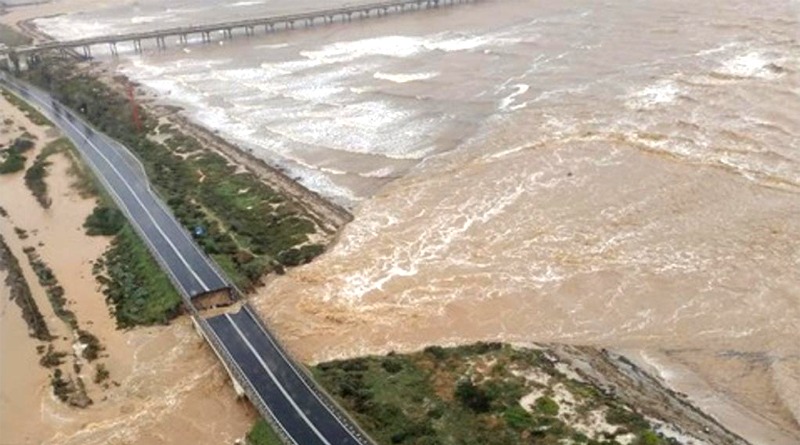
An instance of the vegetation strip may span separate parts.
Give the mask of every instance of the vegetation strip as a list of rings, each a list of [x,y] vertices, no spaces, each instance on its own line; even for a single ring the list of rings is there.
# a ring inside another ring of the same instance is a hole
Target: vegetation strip
[[[8,273],[5,279],[5,284],[10,290],[10,297],[20,308],[22,312],[22,316],[28,327],[29,336],[42,341],[48,341],[53,338],[36,302],[33,297],[28,283],[23,274],[17,259],[13,254],[1,234],[0,237],[0,270],[4,270]]]
[[[62,137],[47,144],[37,156],[32,164],[26,172],[24,178],[26,186],[29,188],[39,204],[46,209],[50,207],[52,201],[48,193],[48,188],[44,178],[48,175],[47,167],[52,164],[47,160],[51,155],[61,152],[71,145],[67,139]]]
[[[47,296],[56,315],[73,330],[77,330],[79,326],[74,312],[66,308],[67,302],[63,287],[59,283],[52,270],[41,258],[34,247],[24,247],[23,251],[26,255],[29,263],[36,275],[39,283],[45,290]]]

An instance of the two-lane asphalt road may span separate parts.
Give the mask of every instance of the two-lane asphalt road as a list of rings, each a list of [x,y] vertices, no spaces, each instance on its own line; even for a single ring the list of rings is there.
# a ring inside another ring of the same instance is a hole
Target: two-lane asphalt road
[[[282,434],[285,440],[295,445],[366,445],[371,443],[346,416],[315,385],[283,350],[273,336],[259,320],[251,308],[246,304],[239,312],[223,314],[197,322],[204,334],[228,368],[238,370],[233,377],[238,379],[255,405]],[[192,297],[206,292],[230,287],[227,280],[223,277],[149,187],[144,171],[127,148],[95,130],[78,116],[55,101],[46,92],[6,77],[0,72],[0,83],[35,107],[60,128],[76,147],[145,241],[179,290],[188,306],[192,308]]]
[[[276,423],[297,445],[362,445],[368,442],[348,420],[322,395],[313,386],[291,362],[272,337],[259,322],[249,306],[246,306],[236,314],[223,314],[207,320],[213,331],[223,339],[226,347],[235,358],[238,367],[251,383],[262,400],[269,401],[268,406]]]
[[[166,209],[150,189],[143,171],[135,165],[130,156],[123,153],[124,147],[98,132],[72,112],[58,103],[48,94],[31,86],[23,85],[6,78],[0,78],[6,87],[33,105],[62,130],[78,149],[139,233],[143,238],[184,296],[190,298],[202,293],[228,287],[228,283],[213,267],[188,234]]]

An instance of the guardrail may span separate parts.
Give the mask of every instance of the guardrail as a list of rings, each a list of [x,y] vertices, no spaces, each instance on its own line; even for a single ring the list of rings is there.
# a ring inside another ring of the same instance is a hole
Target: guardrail
[[[307,368],[301,364],[295,362],[282,344],[278,337],[269,330],[264,322],[255,312],[248,302],[242,307],[255,321],[266,335],[269,336],[274,345],[286,360],[285,361],[296,371],[298,376],[314,394],[318,401],[335,417],[341,422],[350,426],[348,429],[358,441],[365,445],[369,445],[378,443],[370,437],[335,399],[322,387],[315,382],[313,376]]]

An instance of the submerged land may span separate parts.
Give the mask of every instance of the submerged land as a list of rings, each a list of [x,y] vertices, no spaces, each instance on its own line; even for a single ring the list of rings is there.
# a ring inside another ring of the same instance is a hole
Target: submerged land
[[[21,443],[107,443],[112,440],[140,443],[190,440],[194,443],[229,443],[246,436],[251,444],[273,444],[277,438],[245,402],[236,401],[216,360],[189,329],[174,288],[59,134],[12,96],[6,95],[2,106],[12,122],[5,125],[0,201],[4,213],[0,232],[7,243],[3,251],[9,306],[3,305],[3,353],[5,358],[10,339],[29,338],[12,349],[21,362],[4,374],[0,431],[14,431]],[[450,348],[432,346],[422,351],[353,358],[316,364],[311,369],[320,382],[378,443],[587,443],[591,444],[746,443],[651,375],[620,356],[597,347],[481,344]],[[308,263],[325,251],[350,218],[347,212],[293,182],[290,177],[182,118],[177,109],[144,100],[139,102],[143,128],[134,125],[126,92],[129,81],[96,64],[54,61],[23,74],[25,78],[49,90],[75,110],[87,106],[86,116],[97,128],[123,141],[138,155],[158,191],[188,230],[204,229],[197,241],[245,291],[251,293],[292,267]],[[203,408],[226,413],[213,421],[197,423],[175,406],[201,415]],[[9,396],[7,378],[24,385]],[[8,399],[20,411],[10,417]],[[182,432],[173,427],[175,421],[186,427]],[[38,371],[22,375],[33,366]]]

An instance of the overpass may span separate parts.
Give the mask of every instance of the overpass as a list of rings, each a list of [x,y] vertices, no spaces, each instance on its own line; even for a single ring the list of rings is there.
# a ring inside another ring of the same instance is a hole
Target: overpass
[[[107,45],[111,54],[118,55],[118,44],[123,43],[131,44],[136,53],[143,52],[144,42],[154,43],[157,49],[162,50],[167,48],[167,38],[177,38],[180,44],[185,45],[189,43],[192,36],[198,36],[203,43],[210,43],[213,39],[212,33],[222,33],[223,38],[232,39],[235,34],[254,35],[257,29],[262,29],[267,33],[295,28],[296,24],[311,27],[318,23],[331,24],[338,20],[342,22],[348,22],[355,18],[365,18],[409,11],[435,8],[477,1],[478,0],[389,0],[385,1],[313,11],[309,12],[200,25],[168,28],[159,30],[93,37],[67,41],[56,41],[7,49],[0,54],[13,52],[19,56],[31,57],[45,51],[58,51],[63,52],[80,49],[84,57],[91,58],[93,46]]]
[[[236,312],[231,311],[206,318],[197,309],[196,300],[210,293],[227,293],[232,299],[239,296],[229,281],[210,258],[206,256],[150,187],[143,167],[126,147],[96,130],[78,115],[58,102],[46,92],[0,73],[0,84],[41,112],[71,140],[84,160],[117,204],[181,295],[197,329],[208,342],[230,375],[238,392],[245,394],[286,444],[293,445],[370,445],[370,440],[324,391],[315,384],[305,369],[293,360],[249,305],[245,304]]]

